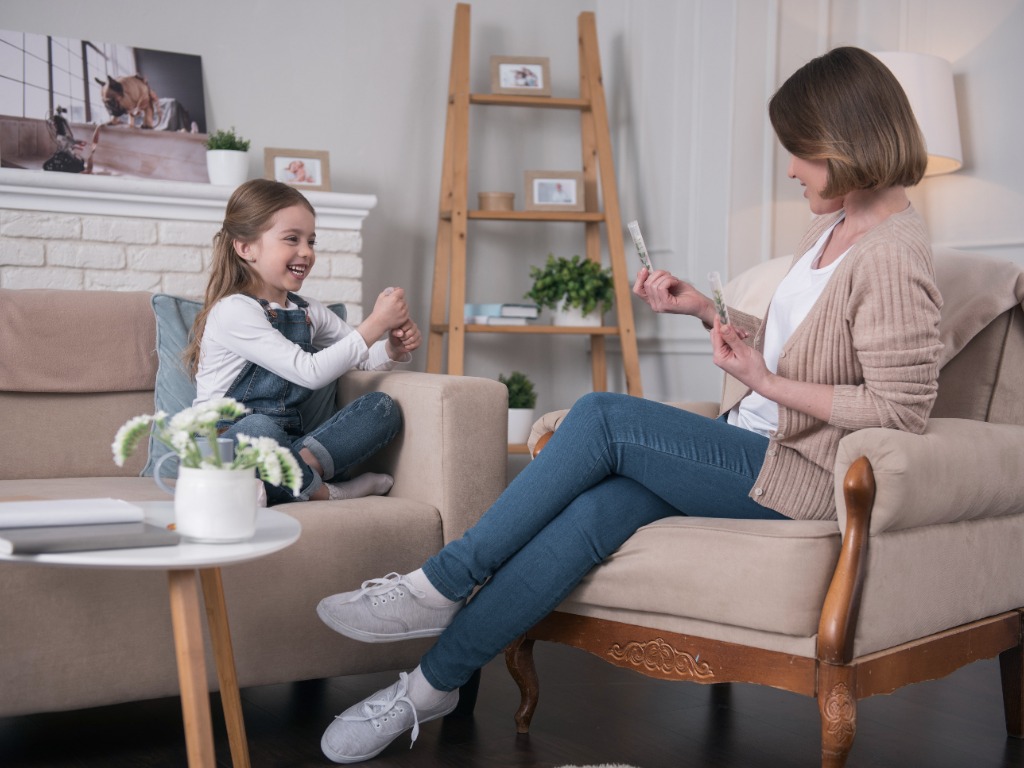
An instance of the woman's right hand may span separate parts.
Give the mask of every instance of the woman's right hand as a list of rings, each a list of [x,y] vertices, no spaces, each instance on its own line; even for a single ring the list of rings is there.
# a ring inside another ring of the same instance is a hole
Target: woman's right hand
[[[700,318],[710,328],[714,318],[714,309],[711,300],[689,283],[677,278],[665,270],[657,270],[650,274],[646,268],[642,268],[638,274],[632,292],[646,302],[654,312],[690,315]]]

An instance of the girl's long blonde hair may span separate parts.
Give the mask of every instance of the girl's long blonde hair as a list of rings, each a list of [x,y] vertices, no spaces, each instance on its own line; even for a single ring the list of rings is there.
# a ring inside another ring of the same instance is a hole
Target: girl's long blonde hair
[[[234,191],[228,202],[222,227],[213,238],[213,258],[210,278],[206,289],[203,306],[192,327],[189,343],[183,355],[186,369],[194,379],[198,369],[201,343],[208,315],[213,306],[221,299],[232,294],[258,292],[262,281],[249,264],[235,251],[234,242],[254,243],[270,228],[274,214],[280,210],[301,205],[315,215],[313,207],[297,189],[276,181],[256,179],[244,183]]]

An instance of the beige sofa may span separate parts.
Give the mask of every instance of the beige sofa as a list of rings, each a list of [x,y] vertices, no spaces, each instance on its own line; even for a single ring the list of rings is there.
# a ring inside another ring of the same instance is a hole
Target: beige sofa
[[[224,568],[223,579],[241,687],[414,666],[429,641],[374,646],[352,642],[327,629],[316,617],[315,606],[324,595],[357,587],[362,579],[414,568],[473,523],[505,486],[507,458],[506,388],[496,381],[398,371],[386,373],[350,372],[339,381],[338,402],[346,402],[367,391],[387,391],[403,408],[404,430],[372,466],[396,478],[390,495],[351,501],[294,503],[277,507],[301,521],[303,532],[297,544],[253,563]],[[132,460],[122,471],[112,463],[110,445],[117,428],[130,417],[154,411],[155,323],[148,292],[0,290],[0,421],[5,436],[0,449],[0,498],[115,497],[130,500],[168,499],[148,477],[138,477],[145,455]],[[0,716],[71,709],[172,695],[178,692],[166,574],[67,569],[0,563]],[[211,690],[217,682],[209,663]]]
[[[675,516],[641,528],[615,554],[588,575],[559,608],[511,646],[505,656],[524,696],[516,722],[525,733],[537,706],[539,685],[530,652],[536,640],[560,642],[590,651],[607,662],[662,679],[707,683],[748,682],[770,685],[816,698],[821,714],[822,766],[843,766],[854,741],[857,701],[910,683],[941,677],[974,660],[1001,656],[1007,733],[1024,737],[1024,648],[1021,619],[1024,601],[1024,270],[1014,264],[938,248],[935,253],[936,278],[944,299],[939,330],[943,343],[938,397],[925,435],[882,429],[862,429],[841,441],[835,469],[838,521],[748,521]],[[740,276],[726,290],[728,304],[762,315],[772,291],[789,264],[777,259]],[[535,426],[530,446],[540,445],[559,424],[564,411],[545,415]],[[715,417],[717,403],[680,405]]]

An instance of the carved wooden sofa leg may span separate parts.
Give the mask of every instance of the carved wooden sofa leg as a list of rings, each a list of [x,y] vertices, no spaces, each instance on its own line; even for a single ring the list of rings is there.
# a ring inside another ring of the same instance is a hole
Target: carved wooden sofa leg
[[[521,703],[515,715],[515,720],[518,733],[528,733],[531,721],[536,710],[539,698],[539,681],[533,657],[534,640],[522,635],[510,644],[505,650],[506,665],[513,679],[519,687],[521,695]]]
[[[820,664],[819,669],[819,679],[818,702],[821,721],[822,768],[844,768],[856,734],[856,699],[853,692],[855,687],[851,668]]]

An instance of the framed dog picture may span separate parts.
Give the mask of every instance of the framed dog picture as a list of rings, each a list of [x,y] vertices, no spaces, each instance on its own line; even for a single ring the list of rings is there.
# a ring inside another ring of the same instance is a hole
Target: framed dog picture
[[[559,171],[526,171],[525,176],[525,208],[529,210],[584,211],[583,180],[583,172]]]
[[[545,57],[519,57],[491,56],[491,78],[492,94],[513,94],[539,96],[551,96],[549,70],[549,59]]]
[[[329,155],[327,151],[302,150],[275,148],[265,148],[265,177],[303,189],[330,191]]]

